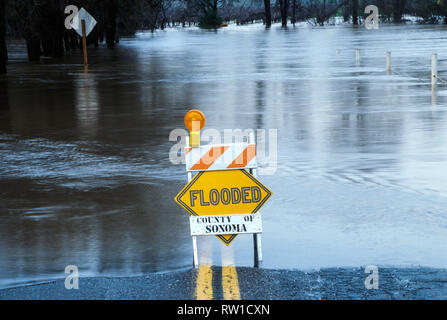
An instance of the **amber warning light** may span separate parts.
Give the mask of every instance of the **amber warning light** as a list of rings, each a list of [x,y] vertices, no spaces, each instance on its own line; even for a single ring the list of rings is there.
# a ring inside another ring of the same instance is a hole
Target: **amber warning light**
[[[199,147],[200,145],[200,130],[202,130],[205,124],[206,120],[205,116],[204,115],[200,110],[195,109],[191,110],[185,115],[185,120],[184,118],[185,125],[190,132],[190,147]]]

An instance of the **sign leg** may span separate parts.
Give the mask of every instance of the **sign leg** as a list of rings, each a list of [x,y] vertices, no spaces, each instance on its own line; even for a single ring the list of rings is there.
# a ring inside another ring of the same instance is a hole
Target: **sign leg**
[[[198,260],[198,253],[197,242],[197,238],[196,236],[192,236],[193,248],[193,264],[194,268],[198,268],[199,265]]]
[[[259,266],[262,266],[263,257],[262,246],[262,235],[258,233],[258,234],[255,235],[257,239],[257,243],[258,249],[257,247],[258,255],[258,262]]]
[[[256,234],[253,234],[253,241],[254,257],[254,267],[257,268],[259,267],[258,253],[257,248],[257,239]]]
[[[261,234],[253,234],[254,255],[254,267],[257,268],[261,267],[262,265],[262,258],[263,260],[262,253],[262,243]]]

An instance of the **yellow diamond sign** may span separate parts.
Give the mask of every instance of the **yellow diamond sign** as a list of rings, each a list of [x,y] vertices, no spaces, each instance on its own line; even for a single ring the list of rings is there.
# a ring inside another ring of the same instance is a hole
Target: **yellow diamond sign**
[[[203,171],[198,173],[194,177],[180,192],[174,199],[179,204],[192,215],[197,216],[222,215],[245,214],[256,213],[268,199],[272,195],[271,191],[267,188],[252,175],[245,170],[228,170],[224,171]],[[217,237],[227,245],[231,243],[237,235],[218,235]]]

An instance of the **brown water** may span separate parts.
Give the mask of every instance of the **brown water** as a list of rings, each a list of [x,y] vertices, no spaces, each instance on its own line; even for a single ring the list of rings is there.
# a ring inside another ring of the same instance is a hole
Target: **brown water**
[[[89,49],[89,72],[83,72],[79,53],[57,60],[44,60],[39,64],[27,63],[23,44],[10,44],[9,77],[0,79],[0,288],[24,282],[64,277],[65,265],[78,265],[82,276],[109,275],[125,276],[190,267],[192,262],[192,250],[187,213],[172,200],[186,182],[184,166],[170,164],[168,153],[173,144],[168,138],[172,129],[183,128],[183,116],[190,107],[200,108],[207,115],[207,127],[222,131],[227,128],[278,129],[278,167],[275,174],[259,178],[275,193],[264,209],[264,267],[306,269],[332,266],[389,265],[417,265],[447,267],[447,86],[440,85],[435,95],[430,90],[430,56],[438,51],[440,76],[447,76],[447,31],[445,26],[383,26],[378,31],[340,27],[280,29],[276,26],[267,32],[260,24],[246,27],[233,26],[214,32],[191,29],[139,34],[134,38],[123,39],[116,49]],[[251,236],[239,236],[224,254],[234,254],[236,265],[252,265]],[[222,244],[214,238],[200,240],[201,257],[220,265]],[[385,54],[392,51],[393,75],[385,73]],[[355,47],[361,50],[360,66],[355,65]]]

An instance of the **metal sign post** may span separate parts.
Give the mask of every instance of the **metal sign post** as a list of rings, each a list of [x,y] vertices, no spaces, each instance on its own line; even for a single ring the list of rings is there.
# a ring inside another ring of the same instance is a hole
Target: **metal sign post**
[[[198,253],[197,240],[197,236],[193,235],[192,234],[193,252],[193,262],[194,268],[198,268]],[[192,172],[187,171],[187,176],[188,184],[192,179]],[[186,145],[189,145],[190,141],[189,135],[187,138],[186,136]]]
[[[73,17],[73,28],[82,38],[83,50],[84,66],[86,69],[88,65],[87,52],[87,42],[86,38],[91,32],[94,28],[98,22],[83,8]]]
[[[256,145],[253,131],[248,138],[248,143],[233,143],[229,144],[200,146],[200,131],[203,127],[205,120],[204,114],[197,110],[191,110],[185,118],[185,123],[192,135],[186,138],[185,159],[188,183],[177,195],[174,200],[190,214],[190,229],[193,245],[193,263],[195,268],[199,266],[197,243],[197,236],[216,236],[228,247],[238,234],[253,234],[254,256],[254,267],[259,267],[262,262],[262,244],[261,240],[262,226],[262,220],[259,210],[272,195],[271,191],[257,179]],[[190,123],[196,121],[195,126]]]
[[[84,67],[87,67],[88,65],[87,54],[87,50],[86,31],[86,27],[85,20],[83,20],[81,21],[82,27],[82,35],[83,51],[84,63]]]

